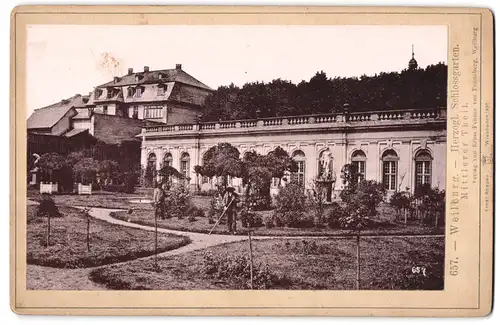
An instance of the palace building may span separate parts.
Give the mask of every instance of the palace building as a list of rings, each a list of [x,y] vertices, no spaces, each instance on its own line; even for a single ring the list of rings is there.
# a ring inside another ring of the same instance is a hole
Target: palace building
[[[203,165],[204,155],[209,148],[223,142],[229,143],[238,148],[241,156],[252,150],[260,154],[266,154],[277,147],[284,149],[297,162],[298,171],[292,175],[285,177],[284,181],[295,180],[308,189],[314,181],[328,182],[330,188],[328,201],[336,199],[343,187],[340,175],[343,165],[354,163],[361,178],[382,182],[389,195],[395,191],[414,191],[419,185],[427,184],[440,189],[445,189],[446,159],[446,107],[432,107],[415,110],[410,109],[363,112],[352,112],[346,103],[343,108],[332,108],[331,114],[281,117],[231,121],[178,123],[173,125],[154,126],[144,127],[138,137],[142,140],[141,151],[141,164],[143,168],[159,170],[162,166],[169,165],[177,169],[189,179],[190,186],[195,190],[207,190],[213,188],[213,182],[205,177],[201,177],[194,172],[194,165]],[[408,64],[408,70],[414,70],[419,68],[412,49],[412,57]],[[241,192],[242,188],[241,179],[231,179],[231,185]],[[275,178],[272,182],[271,192],[275,193],[282,182]]]
[[[292,177],[306,188],[310,186],[311,181],[322,178],[327,173],[333,181],[332,199],[336,198],[342,189],[340,174],[341,168],[346,164],[351,162],[356,164],[361,177],[382,182],[389,193],[398,190],[413,190],[419,185],[425,183],[441,189],[445,188],[446,158],[446,108],[434,108],[426,110],[419,110],[359,112],[351,113],[347,110],[342,113],[293,117],[268,118],[252,120],[226,121],[213,123],[196,123],[145,127],[139,136],[142,140],[141,163],[143,167],[154,166],[158,170],[164,165],[173,166],[190,179],[192,189],[205,190],[212,188],[212,182],[195,174],[193,167],[197,165],[203,165],[203,156],[209,148],[223,142],[227,142],[238,148],[242,156],[248,151],[254,150],[258,153],[265,154],[279,146],[284,149],[297,161],[299,169]],[[232,185],[241,191],[241,181],[233,178]],[[275,190],[278,185],[278,180],[274,180],[272,185]]]

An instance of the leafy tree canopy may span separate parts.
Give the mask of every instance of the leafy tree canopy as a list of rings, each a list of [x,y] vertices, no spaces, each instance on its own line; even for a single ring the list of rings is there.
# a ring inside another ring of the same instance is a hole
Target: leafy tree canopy
[[[444,62],[413,70],[403,70],[399,72],[382,72],[373,76],[349,77],[328,77],[324,71],[317,72],[309,81],[302,81],[296,84],[286,80],[276,79],[268,83],[260,82],[245,83],[242,87],[238,87],[233,84],[220,87],[206,99],[202,121],[209,121],[243,119],[251,119],[259,117],[271,117],[316,114],[324,114],[342,110],[344,104],[348,103],[353,111],[364,111],[402,109],[425,109],[446,106],[447,84],[447,67]]]

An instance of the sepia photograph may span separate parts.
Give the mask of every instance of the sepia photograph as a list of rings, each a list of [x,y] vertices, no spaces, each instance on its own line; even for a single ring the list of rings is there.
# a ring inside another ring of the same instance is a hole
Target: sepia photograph
[[[301,26],[297,25],[162,25],[158,26],[96,25],[32,25],[27,27],[26,72],[27,180],[26,287],[31,290],[444,290],[446,165],[447,158],[448,26],[370,25]]]
[[[26,6],[15,9],[11,16],[11,142],[10,289],[11,309],[18,314],[52,315],[277,316],[486,316],[492,311],[493,255],[493,113],[493,14],[481,8],[140,6]]]

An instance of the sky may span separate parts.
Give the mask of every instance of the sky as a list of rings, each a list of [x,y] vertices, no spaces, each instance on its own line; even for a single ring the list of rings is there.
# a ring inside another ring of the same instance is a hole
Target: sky
[[[113,75],[125,75],[129,67],[141,72],[146,65],[152,70],[175,68],[175,64],[182,64],[183,70],[214,89],[221,85],[233,84],[240,86],[246,82],[261,81],[267,82],[277,78],[285,79],[297,83],[303,80],[308,80],[318,71],[322,70],[330,77],[348,77],[403,70],[407,67],[414,44],[416,60],[421,67],[447,61],[447,26],[247,26],[195,26],[191,25],[159,26],[118,26],[32,25],[28,27],[27,54],[27,107],[29,116],[34,109],[46,106],[77,94],[88,94],[96,86],[112,80]],[[114,67],[102,67],[103,59],[106,53],[118,62]]]

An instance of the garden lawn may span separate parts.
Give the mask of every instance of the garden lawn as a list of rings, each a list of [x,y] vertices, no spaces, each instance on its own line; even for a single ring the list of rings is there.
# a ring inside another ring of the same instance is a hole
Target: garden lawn
[[[354,238],[332,238],[330,239],[289,239],[257,240],[253,241],[254,277],[267,263],[270,271],[279,281],[273,283],[268,289],[303,289],[354,290],[356,286],[356,246]],[[361,273],[360,290],[443,290],[444,238],[429,237],[383,238],[361,238],[360,250],[361,262],[360,267]],[[213,254],[219,254],[226,259],[239,255],[243,257],[248,256],[248,243],[244,241],[214,247],[181,255],[166,257],[159,260],[159,271],[155,271],[151,261],[134,261],[120,265],[112,265],[92,270],[90,276],[92,280],[114,290],[176,290],[193,289],[197,290],[214,289],[248,289],[248,280],[242,279],[235,275],[231,277],[219,277],[205,272],[207,266],[204,257]],[[426,267],[425,275],[411,272],[413,267]]]
[[[444,234],[444,227],[436,227],[424,226],[413,223],[406,225],[394,222],[395,218],[394,210],[387,207],[380,207],[380,215],[376,217],[377,226],[370,229],[363,230],[362,233],[366,235],[405,234]],[[321,228],[293,228],[281,227],[267,228],[264,226],[252,228],[253,234],[257,236],[324,236],[349,235],[350,231],[343,229],[331,229],[327,227]],[[168,218],[164,220],[159,220],[158,225],[160,228],[200,233],[209,233],[215,224],[210,224],[207,217],[203,218],[197,218],[193,221],[186,216],[183,218]],[[150,226],[154,226],[154,215],[152,210],[136,209],[132,213],[122,212],[112,212],[111,216],[117,219],[133,223]],[[204,197],[193,197],[192,202],[198,207],[203,209],[210,202]],[[227,225],[223,222],[216,226],[212,233],[217,234],[228,234]],[[237,234],[246,234],[249,228],[243,228],[239,219],[237,225]],[[274,211],[259,211],[264,220],[266,216],[271,216]],[[204,209],[206,215],[207,209]]]
[[[71,268],[90,267],[130,260],[154,254],[154,232],[110,224],[106,222],[92,218],[90,220],[90,252],[87,251],[86,237],[87,221],[83,212],[74,208],[64,206],[60,206],[59,210],[63,217],[57,218],[51,218],[51,225],[50,246],[46,248],[47,217],[36,217],[37,206],[28,206],[27,239],[27,263],[45,266],[64,268]],[[191,241],[187,237],[170,234],[158,234],[158,252],[171,250],[186,245]]]
[[[94,207],[118,209],[126,209],[133,208],[131,209],[153,210],[151,203],[132,203],[131,200],[148,199],[152,199],[152,197],[139,194],[132,194],[108,192],[97,192],[94,194],[89,195],[67,194],[55,194],[51,195],[57,206],[67,206]],[[41,195],[39,194],[28,195],[28,198],[35,201],[40,201]]]

